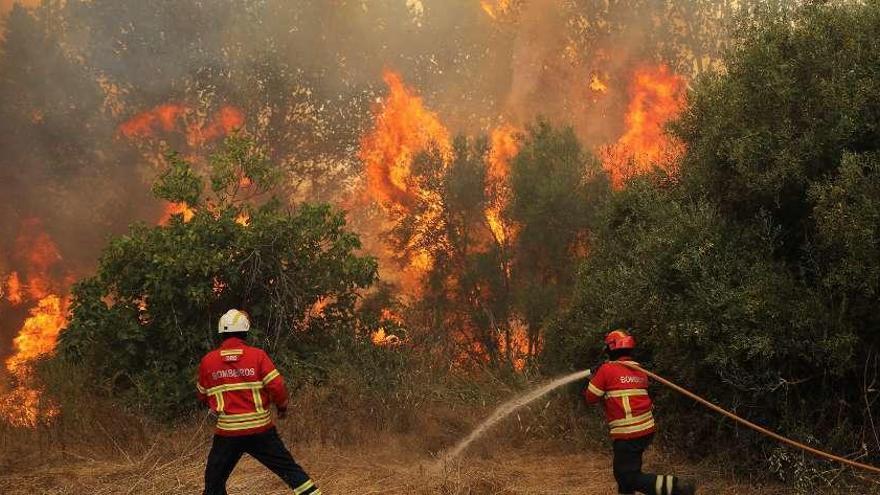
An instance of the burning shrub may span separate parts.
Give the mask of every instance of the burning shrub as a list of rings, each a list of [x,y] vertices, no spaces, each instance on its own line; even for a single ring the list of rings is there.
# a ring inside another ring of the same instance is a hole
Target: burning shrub
[[[357,291],[373,283],[377,266],[371,258],[357,256],[358,238],[345,230],[344,216],[325,205],[301,205],[292,211],[271,197],[259,203],[242,199],[244,188],[249,199],[271,192],[278,175],[250,139],[233,136],[211,160],[207,180],[178,156],[169,157],[170,166],[153,189],[162,200],[185,204],[195,212],[188,222],[181,214],[173,215],[165,226],[134,225],[128,234],[111,241],[101,258],[97,274],[77,284],[73,292],[71,322],[61,338],[60,355],[80,363],[113,393],[121,394],[155,414],[170,415],[193,406],[192,373],[201,355],[214,345],[217,317],[230,307],[242,307],[254,317],[254,340],[274,353],[280,367],[288,369],[308,363],[333,350],[338,342],[354,336]],[[242,211],[249,214],[249,222],[240,222]],[[312,310],[321,300],[325,302],[319,313]]]
[[[419,299],[413,306],[417,326],[430,335],[443,336],[452,349],[455,364],[502,365],[522,370],[530,359],[539,353],[544,323],[570,295],[577,262],[586,251],[586,235],[595,202],[602,200],[609,187],[600,165],[583,150],[571,128],[556,128],[541,120],[521,132],[509,126],[498,127],[489,139],[456,137],[448,154],[437,148],[417,154],[407,166],[408,184],[419,184],[419,195],[392,212],[394,221],[389,240],[405,263],[422,255],[428,260],[420,281]]]

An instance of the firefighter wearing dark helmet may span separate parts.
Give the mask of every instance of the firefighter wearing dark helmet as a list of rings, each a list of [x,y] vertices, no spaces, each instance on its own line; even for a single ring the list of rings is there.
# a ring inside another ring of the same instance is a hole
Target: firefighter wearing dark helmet
[[[620,494],[671,495],[695,495],[694,485],[675,476],[642,473],[642,455],[652,441],[656,429],[651,398],[648,393],[648,376],[619,362],[632,360],[632,354],[636,340],[624,330],[614,330],[605,336],[605,349],[609,357],[593,374],[583,392],[588,403],[602,402],[613,442],[613,470]]]

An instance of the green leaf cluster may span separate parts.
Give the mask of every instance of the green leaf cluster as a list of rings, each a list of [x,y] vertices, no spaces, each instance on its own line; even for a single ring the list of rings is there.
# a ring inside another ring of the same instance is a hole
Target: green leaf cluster
[[[72,319],[61,337],[60,356],[82,363],[101,388],[124,397],[157,416],[170,416],[193,407],[193,376],[200,357],[217,343],[216,327],[219,316],[231,307],[245,309],[252,318],[251,341],[267,349],[285,372],[314,373],[320,357],[337,348],[339,342],[353,339],[358,328],[355,307],[358,291],[371,285],[376,277],[376,261],[356,254],[361,245],[356,235],[347,231],[344,216],[325,205],[303,205],[291,210],[273,198],[261,203],[242,203],[235,193],[242,176],[251,179],[257,188],[270,187],[271,166],[246,137],[232,137],[212,159],[207,180],[178,156],[170,157],[168,168],[153,189],[166,200],[183,201],[197,209],[190,221],[177,214],[164,226],[137,224],[126,234],[111,240],[101,257],[96,274],[78,283],[73,291]],[[213,196],[203,195],[202,183],[209,179]],[[245,225],[239,216],[247,209],[250,221]]]

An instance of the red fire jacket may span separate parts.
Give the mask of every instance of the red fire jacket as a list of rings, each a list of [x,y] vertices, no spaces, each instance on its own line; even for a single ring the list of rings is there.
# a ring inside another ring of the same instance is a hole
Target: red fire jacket
[[[613,439],[632,439],[645,436],[655,431],[655,424],[652,413],[652,402],[648,393],[648,377],[643,373],[618,362],[612,361],[602,364],[593,375],[584,392],[587,403],[595,403],[604,398],[605,413],[610,429],[610,434]],[[620,360],[632,361],[625,357]]]
[[[205,355],[200,363],[197,387],[198,398],[219,415],[215,433],[224,436],[238,436],[259,433],[270,429],[273,425],[269,409],[270,403],[275,403],[280,411],[286,410],[288,403],[287,391],[281,376],[269,357],[263,350],[246,345],[240,338],[228,338],[216,349]]]

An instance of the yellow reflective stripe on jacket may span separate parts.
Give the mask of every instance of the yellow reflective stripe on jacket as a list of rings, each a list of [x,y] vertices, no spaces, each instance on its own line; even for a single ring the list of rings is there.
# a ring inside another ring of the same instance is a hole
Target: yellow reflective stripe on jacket
[[[202,394],[206,394],[207,396],[207,389],[204,388],[201,384],[197,382],[196,385],[197,391]]]
[[[262,420],[270,417],[270,411],[264,411],[259,413],[230,414],[223,414],[219,416],[218,423],[224,423],[228,424],[249,422],[258,420]]]
[[[300,495],[304,493],[306,491],[314,486],[314,482],[312,480],[308,480],[302,484],[298,487],[294,489],[294,494],[296,495]]]
[[[271,418],[267,411],[264,417],[259,418],[248,421],[226,421],[221,418],[217,423],[217,428],[223,430],[231,431],[255,428],[267,425],[271,423]]]
[[[223,429],[235,429],[241,427],[245,427],[260,426],[268,423],[271,419],[268,412],[263,415],[246,421],[229,421],[222,419],[218,419],[217,426]]]
[[[229,422],[238,422],[256,419],[261,419],[269,416],[270,415],[269,411],[263,411],[261,412],[248,413],[234,414],[224,414],[218,418],[218,421]]]
[[[669,475],[665,475],[666,481],[666,485],[667,493],[668,495],[672,495],[673,493],[673,476]]]
[[[595,395],[600,397],[604,395],[605,393],[606,392],[601,389],[600,389],[594,385],[591,381],[588,385],[588,390]]]
[[[261,383],[265,385],[266,385],[276,378],[280,376],[280,374],[277,369],[274,369],[265,375],[267,376],[263,377],[263,378]]]
[[[606,392],[607,397],[614,398],[626,397],[639,396],[644,396],[648,395],[647,389],[626,389],[624,390],[612,390]]]
[[[262,427],[271,424],[271,420],[272,419],[268,418],[264,420],[242,423],[224,424],[218,422],[217,429],[227,431],[233,431],[244,430]]]
[[[207,393],[210,394],[220,392],[224,392],[236,390],[259,389],[263,387],[263,381],[257,381],[255,382],[244,382],[229,384],[218,385],[207,389]]]
[[[216,404],[216,412],[218,413],[222,413],[224,409],[225,405],[224,399],[223,397],[223,393],[222,391],[220,392],[216,392],[213,394],[215,398]]]
[[[242,350],[244,349],[230,349],[228,350],[220,350],[220,355],[223,356],[238,355],[242,355],[244,351]]]
[[[619,434],[626,434],[639,432],[647,430],[655,426],[655,423],[653,419],[646,422],[632,426],[624,427],[619,427],[611,428],[610,432],[612,435]]]
[[[264,410],[262,401],[261,392],[259,389],[252,389],[252,394],[255,410],[258,412],[263,412]]]
[[[612,421],[608,423],[610,427],[614,428],[616,427],[631,426],[648,420],[653,419],[652,412],[653,411],[649,411],[640,415],[633,417],[624,418]]]
[[[657,475],[656,477],[655,488],[655,495],[664,495],[663,492],[663,484],[664,476],[662,475]]]

